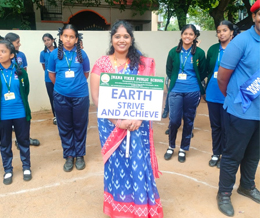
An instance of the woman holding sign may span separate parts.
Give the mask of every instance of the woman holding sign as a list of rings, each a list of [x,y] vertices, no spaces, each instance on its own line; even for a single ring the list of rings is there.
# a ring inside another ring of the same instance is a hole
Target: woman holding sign
[[[104,201],[103,212],[111,217],[141,217],[139,218],[150,217],[158,218],[163,217],[162,207],[155,182],[155,177],[158,177],[158,169],[153,142],[151,122],[138,120],[124,120],[104,119],[98,118],[98,125],[104,163]],[[155,68],[154,60],[150,58],[146,58],[140,55],[136,48],[132,28],[129,23],[122,21],[117,21],[113,26],[111,30],[111,46],[107,56],[103,56],[97,60],[92,70],[91,77],[91,92],[94,103],[98,108],[100,74],[103,72],[110,73],[140,75],[148,75],[153,76]],[[127,130],[131,131],[129,159],[125,157],[126,149],[126,134]]]
[[[169,88],[169,100],[170,112],[169,119],[170,117],[169,128],[169,146],[164,156],[165,160],[169,160],[173,156],[176,141],[177,131],[181,124],[182,117],[184,121],[180,150],[178,154],[178,161],[182,163],[186,161],[186,153],[189,149],[193,126],[196,110],[200,100],[201,94],[204,94],[204,90],[201,84],[206,75],[206,60],[204,51],[197,46],[197,39],[200,34],[194,25],[188,24],[182,28],[180,41],[177,47],[172,48],[168,55],[166,67],[166,74],[171,80]]]

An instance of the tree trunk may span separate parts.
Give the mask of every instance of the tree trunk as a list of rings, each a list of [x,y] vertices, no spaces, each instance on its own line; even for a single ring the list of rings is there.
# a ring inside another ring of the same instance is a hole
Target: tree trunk
[[[175,10],[178,22],[179,27],[180,31],[186,24],[186,16],[188,12],[189,7],[191,4],[191,0],[179,0],[179,2],[175,2],[174,5]]]
[[[216,30],[220,22],[224,20],[224,14],[226,7],[227,9],[228,3],[231,1],[229,0],[220,0],[219,5],[211,11],[210,11],[209,15],[213,17]]]

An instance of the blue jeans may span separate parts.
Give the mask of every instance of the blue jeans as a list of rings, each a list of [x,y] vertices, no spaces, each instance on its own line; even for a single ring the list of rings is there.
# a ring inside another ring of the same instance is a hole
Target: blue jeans
[[[259,133],[260,121],[254,120],[247,120],[239,118],[228,113],[224,110],[224,116],[226,139],[226,145],[224,149],[222,154],[222,158],[220,164],[219,191],[220,192],[226,192],[231,193],[236,179],[236,174],[240,165],[240,173],[241,175],[240,184],[243,188],[247,189],[251,189],[255,184],[255,176],[257,168],[259,162],[260,144]]]
[[[56,114],[57,120],[57,124],[62,144],[63,150],[63,158],[67,158],[68,156],[77,157],[85,156],[86,152],[86,141],[88,121],[89,101],[89,96],[83,97],[67,97],[60,94],[54,91],[54,107]]]
[[[200,97],[201,97],[200,91],[195,91],[197,92],[182,93],[172,92],[169,93],[169,105],[170,109],[169,120],[170,118],[169,127],[169,146],[173,148],[175,148],[176,144],[175,145],[178,128],[180,127],[182,118],[183,118],[184,123],[183,128],[181,146],[180,144],[181,149],[188,151],[190,146],[190,143],[192,132],[194,120],[195,119],[196,109],[200,101]]]

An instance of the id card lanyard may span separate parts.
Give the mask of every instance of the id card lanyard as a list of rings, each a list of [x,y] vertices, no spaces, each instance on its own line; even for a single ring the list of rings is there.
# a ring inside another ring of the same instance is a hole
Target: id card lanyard
[[[183,51],[181,51],[181,61],[182,75],[184,72],[184,68],[188,58],[191,52],[191,48],[188,54],[185,58],[185,60],[183,63]]]
[[[64,56],[65,56],[68,67],[68,68],[70,72],[72,62],[74,55],[75,52],[73,51],[72,57],[70,61],[70,63],[69,63],[65,52],[64,51]]]
[[[114,55],[114,60],[115,70],[116,74],[118,74],[118,70],[117,63],[115,56]],[[122,73],[120,74],[124,74],[128,65],[128,60],[127,58],[125,65],[125,66]]]
[[[8,84],[5,76],[2,69],[1,68],[1,72],[3,76],[5,82],[8,90],[8,93],[10,93],[10,90],[12,77],[14,66],[13,64],[12,70],[10,75],[9,84]]]

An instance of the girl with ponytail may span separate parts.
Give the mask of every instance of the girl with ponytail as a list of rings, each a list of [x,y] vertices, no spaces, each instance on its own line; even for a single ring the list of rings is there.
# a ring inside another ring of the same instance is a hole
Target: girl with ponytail
[[[10,32],[5,36],[5,40],[9,41],[14,46],[15,50],[15,55],[13,59],[12,60],[15,65],[16,62],[17,66],[17,73],[18,71],[18,74],[21,69],[25,69],[27,72],[27,60],[25,55],[23,52],[19,51],[21,45],[20,41],[20,37],[18,34]],[[41,145],[40,144],[40,141],[37,139],[30,138],[30,145],[37,146]],[[15,143],[16,147],[17,145],[18,151],[20,148],[19,144],[16,140]]]
[[[88,56],[80,47],[80,39],[78,31],[73,25],[68,24],[59,29],[59,43],[58,48],[51,52],[49,59],[48,67],[49,77],[54,85],[54,89],[53,93],[55,113],[57,119],[57,123],[63,149],[63,156],[66,160],[63,168],[65,172],[69,172],[73,169],[74,163],[74,158],[76,158],[75,166],[79,170],[85,169],[85,163],[84,159],[85,153],[86,136],[88,121],[89,97],[88,84],[87,79],[89,75],[90,66]]]
[[[178,161],[182,163],[186,161],[186,151],[189,150],[196,110],[200,100],[201,94],[204,94],[204,90],[201,84],[206,75],[206,65],[205,52],[197,46],[197,39],[200,34],[194,25],[188,24],[182,27],[180,43],[169,52],[166,65],[166,74],[171,80],[169,88],[168,98],[170,110],[169,135],[169,146],[164,156],[165,160],[170,160],[174,152],[174,148],[176,147],[176,139],[178,128],[180,127],[182,118],[184,122],[183,128],[182,139],[178,156]]]
[[[45,46],[43,51],[41,51],[40,56],[40,62],[42,65],[43,69],[45,72],[45,82],[46,88],[49,98],[53,114],[53,124],[55,125],[57,124],[53,104],[53,95],[54,85],[51,80],[50,80],[48,71],[47,70],[48,62],[50,55],[53,50],[57,48],[57,46],[55,40],[51,34],[47,33],[45,33],[42,37],[42,39],[44,43]]]
[[[22,161],[23,171],[23,179],[28,182],[32,177],[30,167],[30,138],[29,138],[31,114],[28,101],[29,87],[29,82],[27,72],[17,64],[16,50],[12,43],[7,40],[1,40],[0,43],[0,93],[1,97],[0,106],[0,126],[1,144],[0,148],[4,170],[5,172],[3,182],[6,186],[12,183],[13,173],[12,161],[13,157],[12,149],[12,125],[14,128],[16,137],[19,144],[21,161]]]

